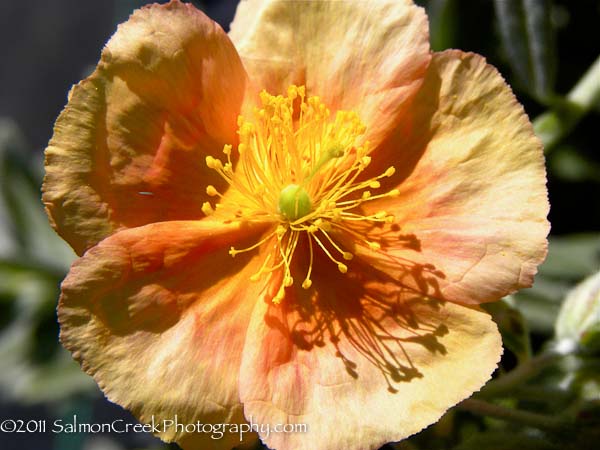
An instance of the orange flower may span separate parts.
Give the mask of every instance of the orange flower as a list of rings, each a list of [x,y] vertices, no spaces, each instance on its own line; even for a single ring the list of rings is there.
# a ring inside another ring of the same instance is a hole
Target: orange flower
[[[110,40],[94,73],[73,88],[47,150],[43,200],[54,227],[80,255],[63,284],[59,308],[61,340],[112,401],[127,407],[143,422],[178,419],[179,424],[212,423],[307,424],[307,433],[258,432],[264,443],[276,449],[374,449],[387,442],[400,440],[436,421],[449,408],[479,389],[490,377],[501,355],[501,339],[492,319],[477,306],[531,284],[537,266],[545,257],[548,207],[542,150],[526,116],[500,75],[479,56],[458,51],[430,53],[425,13],[409,1],[247,1],[241,2],[229,36],[200,11],[178,1],[137,10]],[[189,449],[235,446],[239,435],[230,432],[217,442],[209,435],[172,427],[160,431],[160,437]]]

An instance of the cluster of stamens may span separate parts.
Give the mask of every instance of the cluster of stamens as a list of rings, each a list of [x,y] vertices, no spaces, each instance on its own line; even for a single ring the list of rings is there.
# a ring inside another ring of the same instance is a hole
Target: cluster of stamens
[[[335,264],[341,273],[346,273],[348,268],[345,262],[352,260],[354,255],[337,242],[334,236],[343,232],[355,243],[377,251],[382,246],[356,227],[357,222],[376,224],[393,222],[393,216],[382,210],[368,215],[361,214],[360,206],[366,202],[397,195],[397,189],[378,194],[371,192],[380,188],[380,179],[392,176],[396,170],[392,166],[377,176],[364,180],[359,177],[371,162],[368,142],[359,142],[366,130],[356,113],[349,111],[337,111],[334,117],[318,97],[305,98],[305,87],[289,86],[286,96],[273,96],[263,91],[260,96],[262,107],[253,109],[253,121],[248,121],[242,116],[238,117],[239,135],[238,156],[235,170],[231,145],[224,146],[225,162],[210,156],[206,158],[206,165],[220,174],[230,187],[226,193],[220,193],[212,184],[206,187],[207,195],[222,198],[214,207],[207,201],[201,208],[206,215],[215,214],[230,220],[255,221],[273,223],[273,227],[255,244],[243,249],[230,248],[231,257],[266,246],[273,250],[267,252],[260,269],[250,278],[254,281],[283,269],[283,279],[273,302],[278,303],[285,297],[285,288],[293,286],[292,260],[304,234],[308,243],[309,261],[302,287],[308,290],[311,286],[315,247],[320,250]]]

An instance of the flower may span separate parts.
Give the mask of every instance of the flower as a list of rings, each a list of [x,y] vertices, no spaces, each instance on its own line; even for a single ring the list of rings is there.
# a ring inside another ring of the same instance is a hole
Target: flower
[[[548,207],[542,150],[528,119],[501,76],[478,55],[454,51],[430,53],[425,13],[409,1],[241,1],[229,35],[197,9],[176,1],[139,9],[111,38],[94,73],[73,88],[47,150],[43,199],[54,228],[80,255],[64,281],[58,309],[62,342],[111,400],[131,410],[143,422],[177,419],[179,424],[210,423],[307,424],[307,433],[255,430],[269,447],[280,449],[374,449],[387,442],[400,440],[435,422],[449,408],[479,389],[491,376],[502,353],[500,334],[489,316],[477,306],[531,284],[536,268],[545,257]],[[181,426],[157,430],[164,441],[177,441],[184,449],[233,447],[239,436],[227,432],[220,441]]]

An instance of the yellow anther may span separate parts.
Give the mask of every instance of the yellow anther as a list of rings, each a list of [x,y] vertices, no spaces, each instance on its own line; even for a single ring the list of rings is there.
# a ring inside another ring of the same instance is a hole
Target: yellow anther
[[[207,195],[211,196],[215,196],[219,195],[219,194],[215,187],[211,185],[209,185],[206,187],[206,191]]]
[[[381,249],[381,245],[380,244],[376,242],[368,241],[367,243],[370,249],[376,251]]]
[[[337,143],[333,145],[327,150],[327,154],[329,154],[331,158],[338,158],[344,155],[345,152],[344,147],[342,144]]]
[[[231,157],[233,148],[230,144],[223,146],[223,161],[210,156],[206,157],[206,166],[215,170],[227,184],[227,191],[233,195],[223,196],[214,183],[205,187],[207,195],[223,197],[215,206],[206,201],[202,206],[203,213],[217,215],[227,221],[254,221],[266,224],[272,224],[269,231],[247,248],[239,249],[231,247],[229,254],[233,257],[240,253],[253,251],[265,255],[261,267],[249,280],[256,281],[265,276],[279,280],[273,302],[280,303],[285,297],[287,288],[293,286],[298,263],[304,259],[294,257],[297,247],[308,244],[309,260],[304,279],[301,284],[303,289],[311,289],[315,248],[342,273],[347,273],[349,267],[344,263],[353,260],[354,254],[337,240],[343,236],[373,250],[381,250],[381,245],[368,239],[372,225],[393,224],[394,217],[385,211],[365,212],[359,208],[365,202],[400,194],[396,188],[384,194],[372,191],[381,187],[380,179],[394,175],[395,169],[392,165],[377,176],[366,179],[360,176],[371,161],[369,143],[360,138],[367,129],[354,111],[330,111],[318,96],[305,98],[306,92],[304,86],[291,86],[281,95],[273,96],[264,91],[260,93],[260,103],[249,118],[238,117],[238,140],[236,160]]]
[[[331,230],[331,224],[327,221],[324,220],[320,218],[316,220],[315,219],[314,225],[320,229],[327,232]]]
[[[204,202],[202,205],[201,209],[204,214],[208,216],[214,213],[214,210],[209,202]]]
[[[223,163],[217,159],[216,159],[211,156],[207,156],[206,159],[206,164],[210,170],[211,169],[217,170],[223,168]]]
[[[288,87],[287,94],[288,94],[288,98],[292,100],[296,98],[298,94],[298,88],[294,85],[290,85],[292,86]]]
[[[219,160],[211,156],[206,156],[206,165],[211,169],[218,170],[223,168],[222,162]]]
[[[285,296],[285,289],[283,285],[281,285],[277,293],[273,299],[273,303],[276,304],[280,304],[283,299]]]

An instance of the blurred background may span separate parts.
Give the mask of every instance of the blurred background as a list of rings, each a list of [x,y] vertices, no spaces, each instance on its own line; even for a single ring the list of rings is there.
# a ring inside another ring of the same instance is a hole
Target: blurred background
[[[473,403],[451,410],[440,422],[405,442],[384,447],[388,449],[532,449],[593,448],[600,438],[600,280],[579,284],[600,270],[600,148],[598,136],[600,121],[600,0],[420,0],[429,14],[433,49],[457,48],[482,54],[501,71],[530,116],[546,147],[552,230],[549,255],[533,286],[489,308],[503,333],[506,350],[496,382]],[[44,149],[52,133],[53,122],[65,104],[68,89],[93,70],[105,42],[134,9],[149,2],[141,0],[66,0],[14,2],[4,0],[0,2],[0,251],[0,419],[68,419],[75,415],[82,421],[101,424],[118,418],[135,424],[135,419],[126,411],[108,401],[59,344],[55,309],[61,282],[76,255],[49,227],[40,199]],[[176,449],[147,434],[100,434],[0,433],[1,450],[26,449],[73,450]],[[193,1],[227,30],[233,17],[237,1]],[[566,298],[585,307],[560,309]],[[564,421],[553,425],[542,420],[554,417]]]

